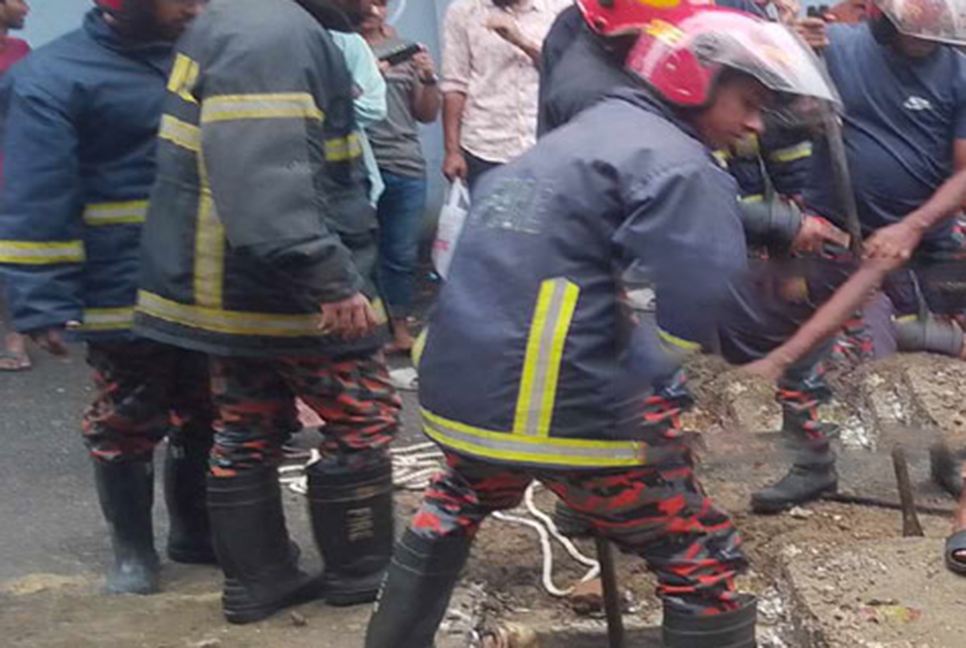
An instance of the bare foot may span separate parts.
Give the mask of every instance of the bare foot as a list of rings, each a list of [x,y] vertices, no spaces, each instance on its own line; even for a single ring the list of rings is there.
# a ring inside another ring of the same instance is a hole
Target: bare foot
[[[0,371],[21,371],[31,368],[31,362],[26,350],[26,345],[25,338],[21,335],[17,333],[8,333],[5,337],[4,343],[5,349],[2,355],[0,355]]]
[[[394,318],[392,322],[392,327],[394,340],[385,347],[386,354],[403,354],[411,351],[415,342],[415,340],[409,328],[408,322],[406,318]]]

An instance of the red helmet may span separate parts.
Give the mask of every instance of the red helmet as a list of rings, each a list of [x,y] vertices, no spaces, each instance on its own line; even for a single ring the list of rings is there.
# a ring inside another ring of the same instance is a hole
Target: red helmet
[[[966,45],[966,0],[874,0],[868,12],[869,20],[875,26],[886,19],[900,33],[923,39],[957,45]]]
[[[596,32],[605,36],[611,36],[639,31],[652,20],[659,17],[665,20],[677,20],[693,11],[695,6],[713,6],[713,0],[575,0],[587,24]]]
[[[837,101],[837,95],[822,71],[812,51],[796,36],[784,26],[762,20],[745,13],[721,8],[699,9],[675,24],[659,19],[652,20],[644,29],[627,60],[627,68],[651,87],[666,101],[683,107],[703,107],[711,100],[715,82],[723,69],[730,68],[748,74],[776,93],[811,97],[829,101]]]
[[[125,0],[94,0],[96,5],[101,8],[112,13],[119,13],[124,10]]]

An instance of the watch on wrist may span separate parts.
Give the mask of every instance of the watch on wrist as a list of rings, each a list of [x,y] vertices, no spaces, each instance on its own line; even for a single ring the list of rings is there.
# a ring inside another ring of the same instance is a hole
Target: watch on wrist
[[[434,73],[427,77],[420,76],[418,80],[421,84],[429,86],[434,86],[438,84],[439,78],[437,74]]]

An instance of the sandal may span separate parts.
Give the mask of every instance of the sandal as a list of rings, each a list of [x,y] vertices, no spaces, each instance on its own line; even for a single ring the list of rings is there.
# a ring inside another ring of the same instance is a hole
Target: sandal
[[[946,567],[955,574],[966,576],[966,556],[959,557],[955,556],[957,552],[966,552],[966,530],[961,530],[948,537],[945,544],[944,556]]]
[[[0,350],[0,371],[14,372],[19,371],[29,370],[32,366],[30,359],[27,355],[4,350]]]

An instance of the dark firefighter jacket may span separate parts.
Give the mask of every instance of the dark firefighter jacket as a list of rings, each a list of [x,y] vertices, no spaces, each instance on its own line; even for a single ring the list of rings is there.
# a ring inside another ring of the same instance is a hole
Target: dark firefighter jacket
[[[376,219],[365,193],[360,144],[354,132],[352,81],[341,54],[322,25],[294,0],[215,0],[179,41],[160,129],[158,181],[153,191],[143,244],[143,269],[137,316],[138,333],[158,340],[214,354],[272,356],[287,354],[339,355],[372,350],[381,343],[380,335],[349,341],[318,328],[319,303],[345,299],[360,290],[375,297],[369,277],[375,258]]]
[[[482,179],[420,358],[420,394],[425,432],[445,448],[486,460],[543,467],[622,467],[661,461],[660,443],[652,444],[644,427],[644,405],[656,372],[638,334],[646,327],[635,323],[623,304],[621,278],[632,265],[654,280],[658,297],[657,325],[665,345],[688,349],[714,342],[716,311],[731,279],[745,266],[746,248],[738,214],[734,179],[714,161],[709,150],[669,112],[641,92],[624,88],[540,141],[534,150]]]
[[[95,9],[87,14],[83,27],[35,51],[5,79],[9,113],[5,141],[5,188],[0,215],[0,262],[9,294],[15,328],[26,331],[79,322],[83,336],[90,339],[129,337],[136,297],[139,241],[155,170],[156,137],[173,46],[166,44],[126,45]]]

